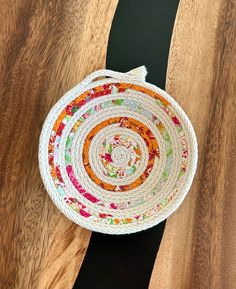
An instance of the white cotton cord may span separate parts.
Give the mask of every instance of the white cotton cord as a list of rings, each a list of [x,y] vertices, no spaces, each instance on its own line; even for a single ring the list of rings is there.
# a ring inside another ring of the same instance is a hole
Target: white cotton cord
[[[96,71],[90,74],[61,98],[50,111],[46,119],[40,136],[39,153],[39,165],[42,178],[46,189],[54,203],[62,213],[74,222],[88,229],[99,232],[111,234],[127,234],[137,232],[152,227],[165,219],[177,209],[184,199],[190,188],[197,167],[197,142],[193,128],[187,116],[174,99],[164,91],[152,84],[145,82],[147,71],[145,66],[141,66],[126,73],[122,73],[105,69]]]
[[[117,71],[103,69],[95,71],[88,75],[85,79],[81,81],[80,85],[82,86],[86,86],[87,85],[97,78],[100,77],[108,77],[119,80],[128,80],[126,81],[132,80],[145,81],[145,78],[147,74],[147,70],[145,66],[144,65],[139,67],[138,67],[127,72],[128,73],[115,72]]]

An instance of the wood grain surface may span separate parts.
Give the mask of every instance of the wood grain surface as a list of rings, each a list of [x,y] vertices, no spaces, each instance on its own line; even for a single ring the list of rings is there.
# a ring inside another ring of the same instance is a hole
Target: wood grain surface
[[[44,120],[50,108],[65,92],[81,80],[87,73],[104,66],[108,36],[117,1],[93,0],[53,0],[49,1],[23,0],[10,1],[2,0],[0,4],[0,89],[1,93],[0,120],[0,226],[1,230],[0,245],[0,288],[21,289],[72,288],[88,245],[90,232],[75,225],[64,217],[54,206],[45,191],[39,175],[37,158],[39,134]],[[236,289],[236,190],[235,117],[236,77],[235,73],[236,65],[235,43],[236,25],[236,7],[235,0],[181,0],[176,20],[172,39],[167,76],[167,91],[175,97],[191,119],[197,134],[199,146],[199,162],[197,174],[192,188],[185,201],[175,214],[168,220],[164,236],[151,278],[149,289]]]
[[[7,1],[1,0],[0,5],[0,88],[1,92],[0,121],[0,217],[1,236],[0,241],[0,289],[17,289],[72,288],[73,284],[78,272],[90,238],[90,232],[74,224],[68,220],[58,211],[49,198],[43,186],[39,173],[37,156],[39,136],[43,122],[50,108],[65,92],[76,84],[88,73],[105,66],[107,42],[110,28],[117,1],[87,0],[23,0]]]
[[[184,202],[174,215],[168,219],[164,235],[151,278],[149,289],[236,289],[236,283],[236,162],[235,139],[236,131],[235,118],[236,108],[235,104],[236,100],[236,2],[231,0],[207,0],[203,1],[191,0],[181,0],[176,18],[169,57],[167,77],[167,91],[174,96],[184,109],[190,118],[196,131],[199,147],[199,161],[197,174],[190,192]]]

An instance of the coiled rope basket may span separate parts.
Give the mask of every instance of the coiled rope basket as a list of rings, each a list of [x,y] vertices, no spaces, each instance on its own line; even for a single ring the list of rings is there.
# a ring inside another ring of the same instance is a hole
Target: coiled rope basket
[[[99,232],[111,234],[123,234],[132,233],[150,228],[165,219],[178,208],[189,190],[195,173],[197,162],[197,143],[194,131],[190,122],[186,115],[174,99],[161,89],[149,83],[145,82],[146,68],[142,66],[127,73],[121,73],[108,70],[99,70],[90,74],[79,84],[66,93],[55,105],[48,114],[41,133],[39,149],[39,163],[41,175],[46,189],[54,203],[63,214],[76,223],[88,229]]]

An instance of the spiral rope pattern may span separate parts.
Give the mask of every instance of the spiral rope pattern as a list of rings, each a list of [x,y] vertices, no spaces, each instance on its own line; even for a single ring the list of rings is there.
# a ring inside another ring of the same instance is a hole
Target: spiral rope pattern
[[[57,207],[69,218],[76,223],[91,230],[111,234],[121,234],[137,232],[153,226],[165,219],[178,208],[189,190],[195,173],[197,162],[197,143],[194,131],[189,120],[181,108],[166,92],[151,84],[145,82],[146,70],[143,66],[126,73],[121,73],[108,70],[98,70],[86,77],[83,81],[68,92],[58,101],[48,114],[41,133],[39,149],[39,162],[41,175],[46,189]]]

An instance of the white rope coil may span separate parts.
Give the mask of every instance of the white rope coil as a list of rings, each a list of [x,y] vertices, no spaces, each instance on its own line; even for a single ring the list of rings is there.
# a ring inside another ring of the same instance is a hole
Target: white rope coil
[[[48,114],[41,133],[39,149],[39,163],[41,175],[46,189],[53,201],[60,211],[77,224],[94,231],[111,234],[123,234],[136,232],[152,227],[165,219],[177,209],[182,202],[190,187],[195,173],[197,162],[197,143],[194,131],[190,122],[186,115],[174,99],[161,89],[149,83],[145,82],[146,68],[142,66],[125,73],[121,73],[109,70],[98,70],[87,76],[83,81],[68,92],[58,101]],[[95,80],[99,77],[104,79]]]

